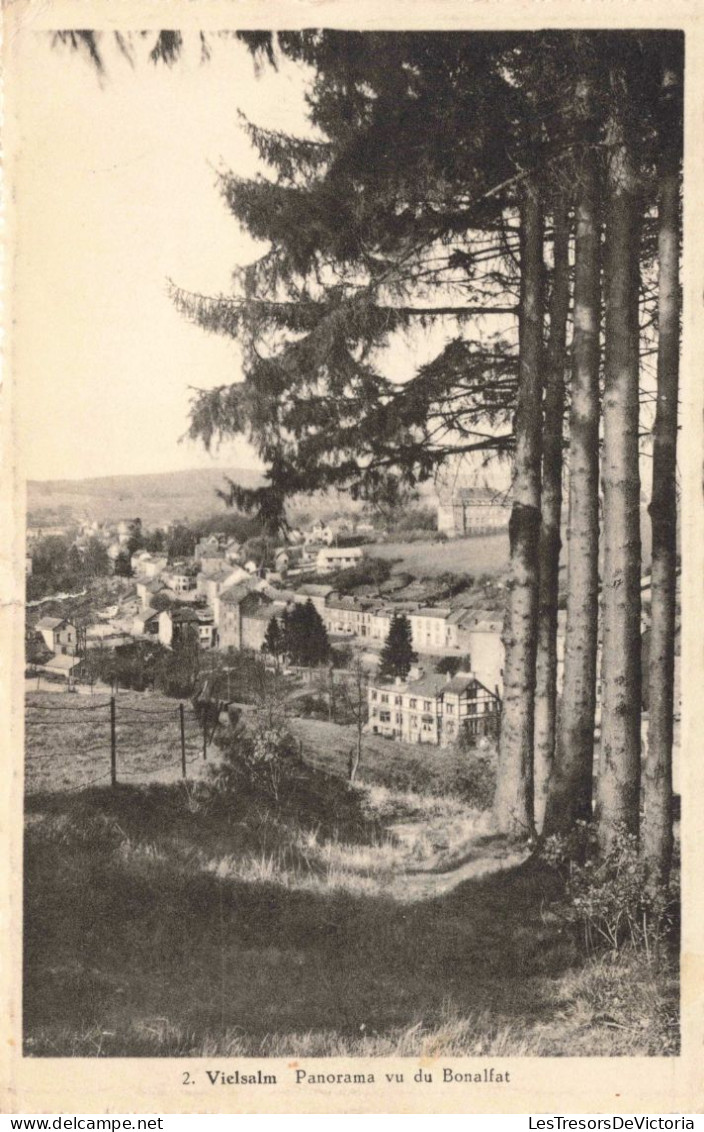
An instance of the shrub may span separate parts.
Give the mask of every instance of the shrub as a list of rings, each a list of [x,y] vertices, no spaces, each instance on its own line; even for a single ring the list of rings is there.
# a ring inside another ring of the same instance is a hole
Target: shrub
[[[559,919],[573,931],[577,942],[589,955],[607,950],[616,955],[626,946],[651,958],[657,958],[664,943],[671,937],[676,926],[678,902],[674,884],[669,887],[648,883],[645,866],[638,854],[637,838],[623,828],[618,829],[609,853],[601,858],[596,855],[595,832],[591,824],[580,822],[568,837],[549,837],[541,849],[543,859],[564,874],[566,883],[565,899],[554,907]]]
[[[472,807],[484,811],[490,810],[493,804],[496,787],[497,769],[496,751],[487,742],[485,747],[477,746],[468,749],[464,748],[469,755],[463,777],[463,794]],[[486,741],[480,740],[480,744]]]
[[[259,710],[248,727],[238,721],[229,729],[221,744],[224,758],[213,779],[213,784],[218,791],[238,794],[243,784],[249,793],[278,803],[288,780],[295,774],[300,762],[300,755],[298,745],[288,729],[282,714],[272,711]]]

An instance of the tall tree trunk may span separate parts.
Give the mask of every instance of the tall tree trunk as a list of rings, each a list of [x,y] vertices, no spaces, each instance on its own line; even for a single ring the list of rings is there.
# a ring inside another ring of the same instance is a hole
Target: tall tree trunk
[[[661,100],[658,223],[658,321],[657,404],[654,430],[652,495],[650,509],[652,532],[651,620],[648,681],[649,737],[644,779],[645,816],[642,839],[642,853],[653,881],[668,881],[672,851],[672,759],[674,696],[674,651],[676,608],[676,465],[679,364],[679,245],[680,241],[679,176],[681,137],[679,90],[680,77],[675,66],[666,64],[663,72]]]
[[[566,194],[561,193],[553,211],[553,276],[549,310],[549,333],[546,361],[546,384],[544,402],[541,503],[539,601],[535,705],[534,796],[535,822],[538,832],[542,829],[549,783],[554,762],[557,704],[557,639],[562,500],[563,426],[565,398],[566,338],[569,309],[570,268],[569,263],[569,210]]]
[[[640,741],[641,707],[640,487],[638,441],[639,413],[639,329],[638,325],[640,208],[635,157],[621,112],[627,93],[626,77],[618,72],[612,76],[615,105],[608,127],[607,202],[605,257],[605,361],[603,478],[604,520],[602,672],[602,716],[598,790],[598,837],[601,853],[609,851],[620,826],[637,835],[639,822],[641,745]]]
[[[500,733],[498,776],[494,808],[495,828],[512,836],[527,836],[533,834],[533,757],[535,670],[537,644],[541,475],[543,309],[544,303],[543,220],[540,190],[533,179],[523,189],[520,208],[520,242],[521,290],[519,306],[519,382],[515,420],[515,446],[512,513],[509,526],[510,548],[508,595],[504,632],[505,655],[504,678],[504,698]]]
[[[599,456],[599,415],[600,247],[599,182],[596,151],[588,145],[583,154],[577,185],[575,253],[574,318],[569,435],[569,548],[564,671],[557,750],[545,821],[545,833],[566,832],[576,820],[591,818],[598,630]]]

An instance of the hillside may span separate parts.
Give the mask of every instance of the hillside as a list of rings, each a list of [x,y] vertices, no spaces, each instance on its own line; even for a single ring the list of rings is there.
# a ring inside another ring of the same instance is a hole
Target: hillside
[[[99,521],[114,520],[129,516],[139,516],[147,524],[165,524],[176,518],[196,519],[208,516],[224,506],[215,493],[229,477],[248,487],[255,487],[262,483],[262,473],[246,468],[202,468],[193,470],[140,475],[122,475],[76,480],[28,481],[27,488],[28,521],[50,522],[52,518],[66,522],[88,516]]]
[[[139,516],[145,525],[166,525],[176,519],[198,520],[215,514],[225,507],[216,492],[225,487],[227,477],[246,487],[257,487],[263,483],[263,473],[250,468],[202,468],[183,471],[136,475],[122,475],[73,480],[27,481],[27,523],[66,524],[88,518],[100,521],[110,521]],[[292,498],[289,514],[294,523],[311,521],[316,518],[327,520],[342,513],[359,514],[363,509],[363,503],[353,501],[347,492],[332,490],[311,495]],[[425,484],[418,494],[425,504],[433,499],[432,484]]]

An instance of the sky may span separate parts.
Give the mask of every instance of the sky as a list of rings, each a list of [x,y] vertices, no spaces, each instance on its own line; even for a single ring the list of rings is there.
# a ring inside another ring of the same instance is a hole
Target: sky
[[[202,64],[196,44],[173,69],[149,63],[144,52],[133,68],[109,45],[106,77],[101,80],[85,58],[52,46],[48,33],[24,32],[14,42],[20,89],[16,104],[18,145],[15,191],[18,203],[14,364],[25,476],[34,480],[167,471],[210,466],[258,466],[257,456],[244,441],[229,444],[211,456],[196,442],[178,442],[188,425],[189,387],[209,387],[240,378],[237,344],[192,326],[174,310],[165,290],[168,278],[188,290],[214,294],[229,291],[231,270],[261,252],[228,212],[216,188],[216,170],[224,166],[247,177],[257,172],[257,159],[238,120],[238,109],[260,125],[305,133],[305,73],[285,61],[277,74],[266,67],[257,78],[245,47],[233,41],[216,43],[209,63]]]

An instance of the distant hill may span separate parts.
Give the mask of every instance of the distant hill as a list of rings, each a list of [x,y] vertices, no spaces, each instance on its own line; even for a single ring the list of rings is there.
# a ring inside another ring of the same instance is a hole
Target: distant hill
[[[164,525],[176,519],[195,520],[214,514],[225,507],[216,494],[217,490],[223,488],[228,477],[247,487],[257,487],[263,482],[262,473],[246,468],[215,469],[207,468],[145,475],[124,475],[75,480],[27,481],[27,522],[67,522],[88,518],[102,521],[139,516],[146,525]]]
[[[208,468],[174,472],[140,475],[123,475],[74,480],[27,481],[27,511],[29,524],[64,525],[84,520],[110,521],[139,517],[147,527],[164,526],[175,520],[197,521],[225,510],[225,506],[215,493],[225,487],[227,477],[246,487],[257,487],[264,482],[262,473],[249,468]],[[363,508],[362,503],[353,501],[347,492],[331,490],[310,496],[299,495],[292,499],[288,515],[293,523],[307,523],[316,518],[328,519],[338,514],[359,514]],[[432,484],[421,487],[420,496],[426,502],[433,492]]]

